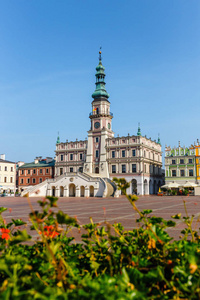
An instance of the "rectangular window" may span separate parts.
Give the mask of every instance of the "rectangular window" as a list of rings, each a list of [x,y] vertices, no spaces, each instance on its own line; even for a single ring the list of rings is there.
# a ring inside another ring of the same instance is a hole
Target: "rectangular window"
[[[11,167],[11,172],[13,172],[13,167]]]
[[[39,181],[39,183],[42,183],[42,178],[40,178]]]
[[[126,173],[126,165],[123,164],[122,167],[122,173]]]
[[[96,150],[96,158],[100,157],[99,156],[99,152],[100,151]]]
[[[80,154],[80,160],[84,159],[83,158],[83,154],[81,152]]]
[[[184,159],[180,159],[180,164],[184,164]]]
[[[73,160],[73,154],[70,154],[70,160]]]
[[[176,164],[176,160],[172,160],[172,164]]]
[[[33,169],[33,174],[36,174],[36,169]]]
[[[122,157],[125,157],[125,150],[122,150]]]
[[[132,173],[136,173],[136,164],[132,164]]]
[[[73,167],[70,167],[70,172],[73,172]]]
[[[22,185],[23,183],[23,179],[22,178],[20,182],[21,182]]]
[[[28,170],[28,174],[30,174],[30,170]]]
[[[42,169],[40,169],[40,174],[42,174]]]
[[[136,150],[134,150],[136,149],[132,150],[132,156],[136,156]]]
[[[10,177],[10,183],[13,183],[13,177]]]
[[[116,165],[112,165],[112,173],[116,173]]]
[[[47,175],[49,173],[49,169],[47,167],[46,172]]]
[[[32,181],[34,182],[32,183],[36,183],[36,179],[34,177]]]
[[[7,166],[5,166],[5,171],[7,171]]]
[[[176,170],[172,170],[172,176],[175,177],[176,177]]]
[[[61,161],[63,161],[63,155],[61,155]]]
[[[99,138],[97,136],[96,138],[96,143],[100,142],[99,141]]]
[[[188,163],[190,164],[194,162],[193,161],[192,159],[188,159]]]
[[[28,185],[30,183],[30,179],[28,177],[27,182]]]
[[[190,169],[189,172],[189,176],[193,176],[193,169]]]
[[[185,170],[180,170],[180,176],[183,177],[185,176]]]
[[[115,151],[112,151],[112,158],[115,158]]]
[[[63,173],[63,168],[60,168],[60,175],[64,174]]]

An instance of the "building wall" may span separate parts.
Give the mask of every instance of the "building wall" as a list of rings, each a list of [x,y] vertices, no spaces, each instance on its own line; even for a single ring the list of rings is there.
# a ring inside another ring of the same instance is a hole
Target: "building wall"
[[[180,183],[184,183],[187,181],[196,182],[196,162],[195,151],[194,147],[186,148],[188,147],[182,147],[179,145],[180,146],[176,148],[166,147],[165,150],[165,179],[166,183],[172,181],[174,181]]]
[[[19,191],[21,191],[29,186],[33,186],[43,182],[47,179],[55,178],[54,177],[54,162],[52,161],[44,166],[45,162],[45,160],[40,161],[36,160],[35,163],[24,164],[23,166],[19,167],[18,172],[18,187]],[[40,164],[44,161],[44,164]]]
[[[16,167],[14,162],[10,162],[5,160],[0,160],[0,192],[6,191],[10,192],[11,190],[14,194],[15,191],[16,183]]]

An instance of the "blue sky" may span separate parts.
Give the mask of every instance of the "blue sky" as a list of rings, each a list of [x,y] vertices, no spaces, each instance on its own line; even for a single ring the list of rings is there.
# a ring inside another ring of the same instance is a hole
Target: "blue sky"
[[[106,69],[106,88],[110,95],[111,109],[114,115],[113,122],[113,129],[116,135],[136,134],[138,123],[140,121],[142,134],[157,140],[159,132],[164,151],[165,144],[173,146],[178,145],[178,141],[188,146],[200,137],[199,129],[200,89],[200,0],[118,0],[104,0],[100,1],[90,0],[59,0],[34,0],[12,0],[8,1],[0,0],[0,126],[1,130],[0,153],[5,153],[8,160],[30,162],[37,156],[54,156],[57,134],[59,130],[61,141],[80,139],[85,139],[90,126],[89,113],[91,109],[91,95],[95,88],[95,69],[98,63],[98,47],[102,46],[102,62]]]

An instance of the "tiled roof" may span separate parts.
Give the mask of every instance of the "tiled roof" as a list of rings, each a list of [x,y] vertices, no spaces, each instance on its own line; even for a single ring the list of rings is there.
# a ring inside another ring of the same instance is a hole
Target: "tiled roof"
[[[6,160],[0,159],[0,163],[4,162],[2,163],[6,162],[4,163],[10,163],[15,164],[15,162],[13,162]]]
[[[47,164],[45,160],[41,160],[43,161],[39,161],[38,163],[30,162],[32,163],[26,163],[18,168],[19,169],[34,168],[49,167],[51,167],[55,165],[55,160],[52,161],[48,163]]]

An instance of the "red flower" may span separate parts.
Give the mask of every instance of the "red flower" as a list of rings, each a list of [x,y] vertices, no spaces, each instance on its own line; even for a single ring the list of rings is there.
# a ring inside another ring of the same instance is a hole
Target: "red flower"
[[[6,240],[10,239],[10,234],[9,236],[10,230],[5,228],[2,228],[0,229],[2,233],[1,238]]]
[[[55,229],[53,225],[48,225],[50,226],[44,226],[44,235],[47,237],[53,238],[57,236],[58,235],[60,234],[55,230]]]

